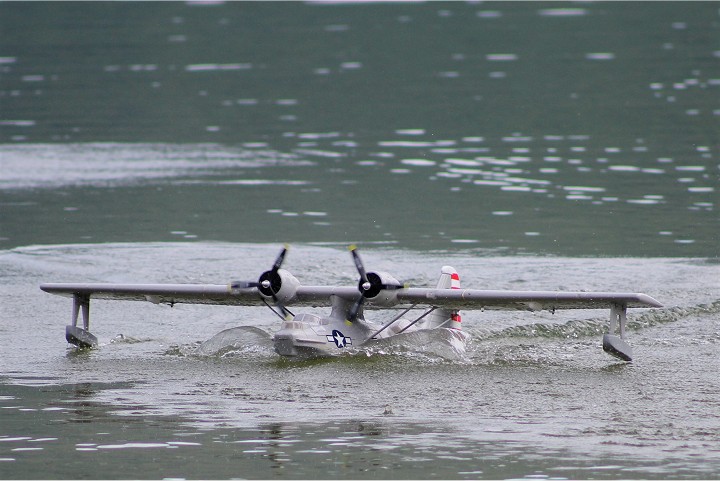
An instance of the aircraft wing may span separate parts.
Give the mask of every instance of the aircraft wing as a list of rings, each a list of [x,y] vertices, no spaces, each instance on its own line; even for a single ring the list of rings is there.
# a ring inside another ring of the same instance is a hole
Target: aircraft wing
[[[185,303],[229,305],[244,305],[248,306],[263,305],[262,297],[255,288],[233,290],[227,285],[195,284],[124,284],[102,283],[47,283],[40,286],[42,290],[49,293],[71,297],[78,295],[88,296],[94,299],[147,301],[154,303],[164,303],[168,304]]]
[[[225,285],[199,284],[125,284],[103,283],[46,283],[39,286],[42,290],[49,293],[68,297],[85,296],[93,299],[147,301],[157,304],[174,304],[178,303],[247,306],[264,306],[266,300],[255,287],[238,289]],[[330,296],[335,295],[352,300],[359,296],[355,287],[315,287],[299,286],[293,298],[284,303],[288,306],[299,305],[317,307],[330,305]]]
[[[389,299],[366,299],[365,308],[389,308],[414,305],[419,306],[433,306],[450,309],[541,310],[605,308],[617,303],[632,308],[662,306],[658,301],[644,294],[600,292],[515,291],[455,289],[406,288],[393,291]],[[94,299],[149,301],[153,303],[175,304],[180,303],[249,306],[263,306],[267,300],[254,288],[234,289],[227,285],[195,284],[122,284],[100,283],[50,283],[39,286],[42,290],[49,293],[71,297],[78,295]],[[313,307],[330,306],[330,296],[338,296],[350,300],[358,299],[358,292],[356,287],[328,286],[298,286],[293,297],[282,303],[287,306],[309,306]]]
[[[531,311],[565,309],[583,309],[606,308],[614,304],[624,305],[631,308],[652,307],[662,307],[661,303],[648,295],[636,293],[591,292],[520,291],[481,290],[467,289],[435,289],[409,288],[398,291],[396,299],[405,303],[434,306],[460,310],[461,309],[529,310]]]

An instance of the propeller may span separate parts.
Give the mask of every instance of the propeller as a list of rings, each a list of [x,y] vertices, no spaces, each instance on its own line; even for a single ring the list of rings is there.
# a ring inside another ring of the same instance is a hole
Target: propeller
[[[279,307],[285,317],[292,316],[292,313],[279,302],[277,295],[282,286],[282,278],[278,271],[279,271],[285,259],[289,246],[285,244],[276,259],[270,270],[263,272],[257,281],[235,281],[230,284],[232,289],[257,288],[261,294],[267,297],[272,297],[275,305]]]
[[[357,246],[351,245],[349,248],[360,277],[358,284],[359,297],[348,312],[349,321],[355,321],[364,303],[365,299],[376,297],[382,290],[395,290],[404,288],[405,286],[394,283],[385,283],[380,275],[374,272],[367,273],[364,267],[364,264],[357,250]]]

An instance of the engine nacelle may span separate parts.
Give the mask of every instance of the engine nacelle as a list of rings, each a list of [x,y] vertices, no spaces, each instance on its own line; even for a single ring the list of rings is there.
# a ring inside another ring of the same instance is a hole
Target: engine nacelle
[[[259,281],[260,285],[258,289],[261,295],[267,299],[282,305],[288,304],[294,299],[297,289],[301,283],[289,272],[283,269],[279,269],[276,271],[267,271],[261,275]]]
[[[398,280],[388,273],[382,272],[367,272],[367,284],[360,279],[359,286],[360,291],[365,298],[372,301],[374,304],[382,306],[392,306],[397,304],[397,295],[396,291],[404,287]]]

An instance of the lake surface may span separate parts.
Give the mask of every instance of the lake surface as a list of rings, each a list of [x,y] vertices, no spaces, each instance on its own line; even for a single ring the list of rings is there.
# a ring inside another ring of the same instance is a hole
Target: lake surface
[[[720,477],[718,371],[720,288],[718,191],[720,182],[720,10],[712,2],[562,3],[95,3],[11,2],[0,6],[0,478],[715,478]],[[617,363],[599,348],[608,312],[509,313],[463,312],[463,324],[473,341],[461,356],[431,336],[409,336],[338,359],[291,363],[275,356],[270,338],[278,322],[269,310],[93,302],[93,327],[102,347],[82,354],[67,348],[62,332],[70,317],[70,301],[40,292],[40,282],[223,282],[253,278],[268,267],[284,242],[293,244],[286,265],[304,284],[354,284],[357,275],[345,246],[357,242],[369,267],[385,270],[417,287],[434,285],[442,265],[454,264],[467,288],[644,291],[666,307],[630,312],[629,338],[637,357],[631,364]],[[230,328],[223,342],[206,342]]]

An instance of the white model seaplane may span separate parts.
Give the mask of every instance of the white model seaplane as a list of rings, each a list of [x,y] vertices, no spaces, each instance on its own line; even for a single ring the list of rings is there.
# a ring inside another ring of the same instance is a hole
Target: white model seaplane
[[[543,310],[608,308],[610,312],[609,331],[603,336],[603,350],[624,361],[632,360],[632,348],[625,342],[626,308],[662,307],[659,302],[646,294],[594,292],[508,291],[461,289],[459,275],[452,266],[442,267],[439,282],[435,288],[414,288],[405,286],[386,272],[367,272],[354,245],[350,248],[359,276],[358,286],[303,286],[290,272],[281,268],[287,252],[287,246],[282,249],[271,269],[262,273],[257,281],[237,281],[225,285],[179,284],[48,283],[40,286],[43,291],[73,298],[72,324],[66,326],[66,340],[80,348],[96,347],[99,341],[89,330],[89,308],[91,299],[148,301],[157,304],[193,303],[198,304],[250,306],[266,306],[282,318],[281,328],[273,337],[275,349],[281,356],[302,357],[325,356],[339,354],[373,341],[411,331],[442,329],[457,341],[464,343],[468,336],[461,328],[460,309],[496,309],[536,311]],[[364,310],[373,309],[399,309],[399,314],[383,325],[365,319]],[[332,307],[329,316],[323,317],[309,313],[292,314],[288,308],[293,306]],[[81,313],[83,324],[82,328],[77,325]],[[418,315],[407,317],[413,310]]]

